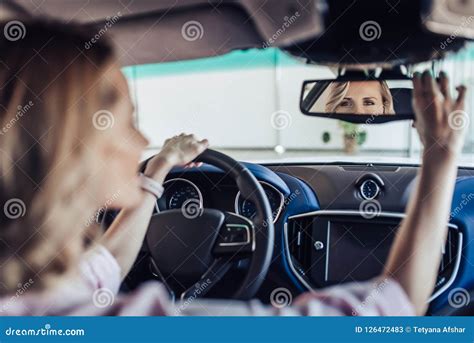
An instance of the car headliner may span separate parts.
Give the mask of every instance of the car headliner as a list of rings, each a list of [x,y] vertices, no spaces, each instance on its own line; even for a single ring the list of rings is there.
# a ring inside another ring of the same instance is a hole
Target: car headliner
[[[0,4],[0,19],[11,18],[17,20],[27,17],[44,16],[60,19],[67,22],[74,21],[95,27],[99,37],[106,33],[115,43],[120,61],[124,65],[132,65],[200,58],[221,55],[234,50],[254,48],[278,47],[314,63],[355,67],[370,67],[383,66],[387,68],[401,64],[412,64],[444,57],[450,51],[457,51],[465,45],[465,38],[474,38],[474,23],[468,23],[460,33],[457,22],[464,18],[463,13],[455,13],[443,4],[444,0],[432,0],[429,7],[424,1],[405,0],[392,4],[388,1],[373,2],[346,0],[187,0],[76,0],[72,1],[52,0],[3,0]],[[366,41],[359,35],[362,25],[374,21],[382,24],[384,33],[381,39]],[[198,25],[199,31],[197,39],[185,39],[191,23]],[[449,38],[450,43],[439,50],[439,43]],[[440,14],[449,13],[448,21]],[[404,20],[400,26],[400,15]]]
[[[133,65],[157,62],[164,62],[221,55],[237,49],[262,47],[262,43],[268,41],[281,27],[281,20],[291,12],[299,11],[298,20],[284,31],[273,46],[281,46],[303,40],[320,33],[323,28],[320,13],[312,4],[312,0],[240,0],[230,1],[184,0],[142,1],[88,0],[64,1],[60,0],[43,0],[38,2],[29,0],[4,0],[1,5],[12,12],[12,18],[21,15],[28,17],[46,16],[70,22],[75,21],[88,25],[96,26],[98,30],[104,29],[112,38],[117,48],[118,55],[123,65]],[[194,41],[183,39],[182,32],[183,24],[191,21],[199,22],[205,31],[201,38]],[[105,24],[115,15],[120,18],[106,29]],[[0,18],[6,16],[6,11],[0,12]]]

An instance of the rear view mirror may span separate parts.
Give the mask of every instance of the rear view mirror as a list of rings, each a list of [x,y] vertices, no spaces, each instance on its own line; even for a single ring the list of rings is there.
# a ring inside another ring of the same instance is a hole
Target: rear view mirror
[[[300,109],[305,115],[337,119],[355,123],[375,124],[399,120],[414,120],[412,105],[412,80],[407,78],[391,79],[372,79],[340,80],[310,80],[303,83],[300,101]]]

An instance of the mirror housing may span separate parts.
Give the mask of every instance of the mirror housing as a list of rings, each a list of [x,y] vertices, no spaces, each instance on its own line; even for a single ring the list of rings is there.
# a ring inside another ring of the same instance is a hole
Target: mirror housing
[[[412,80],[408,76],[388,71],[382,73],[377,77],[372,74],[368,74],[361,71],[354,71],[334,79],[312,80],[307,80],[303,82],[300,99],[300,110],[305,115],[325,118],[336,119],[358,124],[377,124],[402,120],[414,120],[414,113],[412,107]]]

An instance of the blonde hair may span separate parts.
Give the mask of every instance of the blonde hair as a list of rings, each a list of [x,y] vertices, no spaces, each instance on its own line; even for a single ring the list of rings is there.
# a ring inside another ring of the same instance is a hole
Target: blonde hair
[[[337,108],[345,97],[349,89],[350,85],[350,81],[345,82],[331,82],[329,86],[329,94],[325,109],[329,113],[335,113]],[[384,110],[384,114],[395,114],[392,95],[386,81],[379,81],[381,88],[381,93]]]
[[[0,288],[0,294],[12,292],[27,280],[33,279],[36,287],[42,286],[52,279],[67,272],[81,252],[86,232],[82,219],[84,212],[94,211],[94,206],[80,190],[90,175],[86,159],[87,153],[86,142],[90,142],[98,131],[93,129],[92,114],[114,102],[118,97],[113,87],[108,87],[101,81],[103,75],[115,62],[112,47],[104,37],[86,50],[85,43],[95,35],[94,31],[76,25],[45,21],[22,21],[27,31],[23,39],[12,41],[2,36],[0,42],[0,137],[0,204],[3,208],[0,218],[0,279],[4,286]]]

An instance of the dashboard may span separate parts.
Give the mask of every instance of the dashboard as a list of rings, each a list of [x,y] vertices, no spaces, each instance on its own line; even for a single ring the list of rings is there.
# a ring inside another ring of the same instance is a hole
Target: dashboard
[[[166,180],[163,184],[164,190],[162,197],[157,201],[157,211],[162,211],[174,209],[180,209],[190,204],[194,204],[201,209],[204,208],[204,204],[212,203],[214,208],[232,212],[239,214],[251,220],[256,216],[256,208],[252,201],[243,198],[237,188],[232,186],[229,179],[227,183],[223,182],[220,186],[213,185],[214,190],[220,194],[218,198],[207,189],[203,191],[200,189],[205,187],[209,183],[198,176],[192,177],[194,182],[186,178],[177,177]],[[276,222],[283,208],[284,201],[285,197],[282,192],[268,182],[263,181],[259,181],[266,194],[271,206],[273,221]],[[233,202],[233,207],[228,206]],[[206,195],[206,199],[202,195]]]
[[[381,274],[397,231],[405,214],[380,212],[371,219],[367,212],[351,211],[326,211],[322,210],[290,217],[288,222],[285,226],[285,249],[289,258],[291,269],[305,287],[309,289],[321,288],[346,282],[368,280]],[[463,235],[456,225],[449,224],[447,240],[444,246],[438,248],[443,253],[434,290],[430,300],[435,300],[452,285],[458,273],[461,259]]]
[[[273,260],[265,281],[257,296],[263,302],[269,302],[271,291],[278,287],[285,287],[295,296],[304,292],[346,282],[367,280],[379,274],[383,267],[397,230],[404,215],[405,207],[414,185],[419,166],[414,165],[364,164],[337,163],[323,164],[270,164],[264,165],[244,163],[260,183],[271,205],[275,230],[275,246]],[[450,291],[459,287],[471,289],[474,282],[474,252],[467,243],[474,240],[474,200],[474,192],[474,169],[459,168],[446,244],[441,247],[432,247],[441,250],[442,256],[435,288],[430,300],[429,314],[434,314],[447,305]],[[191,203],[201,208],[212,208],[239,214],[251,220],[255,215],[255,206],[251,201],[242,198],[234,180],[215,167],[204,165],[198,168],[176,168],[169,174],[164,184],[164,194],[156,205],[156,211],[178,209]],[[230,274],[228,280],[222,280],[223,287],[232,287],[236,278]]]

